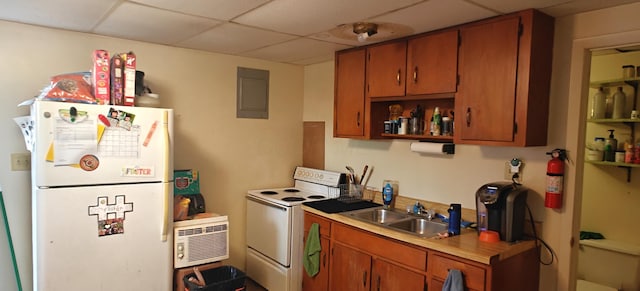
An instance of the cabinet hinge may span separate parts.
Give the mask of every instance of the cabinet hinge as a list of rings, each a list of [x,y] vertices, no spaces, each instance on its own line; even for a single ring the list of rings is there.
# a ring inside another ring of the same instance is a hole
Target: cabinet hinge
[[[518,29],[518,36],[522,36],[523,32],[523,25],[524,24],[520,23]]]

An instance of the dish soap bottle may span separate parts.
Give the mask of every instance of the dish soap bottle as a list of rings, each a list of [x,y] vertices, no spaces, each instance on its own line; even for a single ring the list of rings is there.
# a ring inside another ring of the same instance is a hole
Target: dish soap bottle
[[[389,210],[392,199],[394,193],[393,192],[393,188],[390,183],[386,183],[383,189],[382,195],[384,207],[382,208],[387,209]]]
[[[604,153],[604,160],[610,162],[615,162],[615,153],[617,150],[617,139],[615,139],[614,135],[614,131],[615,130],[612,129],[608,130],[610,132],[609,137],[605,140]]]

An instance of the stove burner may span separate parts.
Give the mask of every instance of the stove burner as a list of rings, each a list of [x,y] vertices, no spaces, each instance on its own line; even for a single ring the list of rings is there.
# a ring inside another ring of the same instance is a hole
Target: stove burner
[[[290,189],[285,189],[284,192],[292,192],[290,193],[300,192],[300,190],[293,188],[288,188]]]
[[[267,195],[274,195],[278,194],[277,192],[273,191],[262,191],[259,193]]]
[[[306,198],[311,199],[322,199],[327,197],[320,195],[319,195],[311,195]]]
[[[290,202],[304,201],[306,199],[302,197],[290,196],[291,197],[286,197],[282,198],[283,201]]]

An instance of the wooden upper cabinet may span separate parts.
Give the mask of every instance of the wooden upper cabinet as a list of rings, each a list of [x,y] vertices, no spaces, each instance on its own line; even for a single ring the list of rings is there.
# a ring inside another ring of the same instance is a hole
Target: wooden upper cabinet
[[[553,18],[534,10],[527,10],[518,13],[460,27],[460,43],[458,61],[458,72],[460,80],[455,98],[455,130],[454,139],[455,143],[508,146],[537,146],[546,145],[553,38]]]
[[[367,95],[371,97],[378,97],[401,96],[405,96],[407,43],[406,40],[402,40],[374,46],[367,48],[367,64],[366,69]]]
[[[445,93],[451,93],[456,91],[457,80],[458,40],[458,30],[447,31],[430,34],[408,40],[407,52],[406,95],[415,95]]]
[[[352,50],[337,52],[335,58],[334,125],[334,137],[363,137],[365,125],[365,49]]]

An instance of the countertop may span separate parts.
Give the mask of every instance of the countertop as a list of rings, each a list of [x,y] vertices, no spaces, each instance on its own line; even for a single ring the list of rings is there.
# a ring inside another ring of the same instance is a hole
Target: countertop
[[[332,214],[323,212],[310,207],[303,205],[302,209],[307,212],[312,213],[331,220],[387,237],[425,248],[456,256],[484,264],[490,265],[520,253],[536,247],[535,241],[531,240],[514,242],[512,243],[503,241],[491,243],[479,241],[476,230],[470,229],[462,229],[461,235],[439,239],[437,238],[424,238],[397,231],[370,223],[360,221],[338,213]]]

